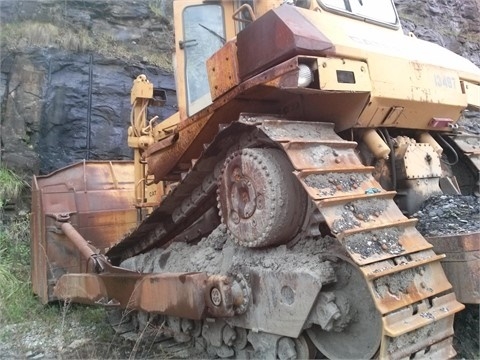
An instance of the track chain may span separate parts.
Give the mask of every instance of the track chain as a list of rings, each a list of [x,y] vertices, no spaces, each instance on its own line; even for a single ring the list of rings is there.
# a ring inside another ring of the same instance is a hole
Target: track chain
[[[332,124],[291,122],[264,119],[260,126],[272,140],[281,142],[294,167],[297,176],[323,216],[330,229],[364,275],[377,308],[383,317],[383,333],[379,357],[393,359],[422,357],[435,358],[452,358],[456,353],[452,346],[454,314],[464,308],[457,300],[439,262],[444,256],[435,255],[431,246],[415,228],[416,221],[407,219],[402,213],[393,200],[395,193],[385,191],[371,174],[372,169],[363,165],[355,153],[356,143],[342,140],[334,131]]]
[[[219,173],[217,165],[222,163],[234,143],[236,148],[263,146],[282,146],[295,169],[295,174],[307,192],[331,231],[364,275],[377,308],[382,315],[383,331],[379,357],[394,359],[425,357],[430,358],[452,358],[456,353],[452,346],[454,314],[464,308],[457,300],[439,262],[444,257],[434,254],[432,247],[415,228],[416,221],[405,217],[393,200],[395,193],[384,190],[372,175],[372,168],[363,165],[355,152],[356,143],[341,139],[334,131],[333,124],[279,120],[271,117],[260,117],[243,114],[239,121],[223,129],[176,188],[154,212],[132,233],[107,253],[116,263],[154,247],[162,246],[186,229],[207,209],[215,205],[216,177]],[[237,144],[239,133],[245,134]]]

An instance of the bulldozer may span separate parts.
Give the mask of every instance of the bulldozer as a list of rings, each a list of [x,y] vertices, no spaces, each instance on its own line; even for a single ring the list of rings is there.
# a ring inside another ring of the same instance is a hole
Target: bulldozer
[[[465,58],[403,32],[392,0],[174,0],[175,64],[178,112],[164,120],[149,113],[149,106],[165,103],[165,93],[140,74],[133,82],[127,144],[133,149],[133,161],[84,161],[32,179],[32,289],[43,303],[63,300],[106,307],[114,330],[126,336],[157,331],[174,343],[183,344],[200,357],[289,359],[302,358],[382,359],[453,358],[456,353],[452,345],[454,316],[468,304],[479,304],[480,233],[457,233],[428,238],[419,233],[413,215],[428,198],[442,194],[479,196],[480,139],[457,124],[466,111],[480,110],[480,69]]]

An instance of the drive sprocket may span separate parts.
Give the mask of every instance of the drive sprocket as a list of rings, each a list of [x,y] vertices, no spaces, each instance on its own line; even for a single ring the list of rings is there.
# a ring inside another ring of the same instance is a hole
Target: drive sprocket
[[[219,206],[223,221],[238,245],[250,247],[263,247],[283,244],[291,240],[299,230],[304,221],[307,207],[307,195],[293,174],[293,168],[283,152],[277,149],[264,149],[255,148],[238,150],[230,154],[223,165],[218,191]]]

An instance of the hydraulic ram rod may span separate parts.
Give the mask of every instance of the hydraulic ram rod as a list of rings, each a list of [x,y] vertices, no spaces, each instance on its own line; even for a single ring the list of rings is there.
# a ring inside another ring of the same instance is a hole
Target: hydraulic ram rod
[[[60,222],[60,227],[63,232],[67,237],[74,245],[87,262],[91,261],[94,265],[94,271],[98,273],[105,271],[105,267],[109,265],[106,259],[104,259],[102,255],[97,254],[90,246],[87,240],[68,222]]]

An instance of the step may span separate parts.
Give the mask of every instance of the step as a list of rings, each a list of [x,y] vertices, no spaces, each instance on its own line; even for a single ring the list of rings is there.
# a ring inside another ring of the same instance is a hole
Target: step
[[[357,264],[362,266],[390,259],[400,255],[405,255],[432,248],[432,246],[418,231],[414,226],[405,226],[406,224],[398,223],[382,224],[382,226],[363,229],[352,229],[356,232],[343,233],[338,239],[346,249],[352,258]]]
[[[397,223],[406,218],[392,199],[395,193],[393,192],[386,192],[371,195],[349,196],[320,200],[315,202],[319,210],[324,217],[330,229],[335,236],[340,237],[344,236],[346,232],[356,229],[363,229],[368,230],[375,227]]]
[[[450,359],[454,358],[457,353],[456,352],[453,346],[453,335],[443,340],[416,352],[413,357],[409,357],[409,359],[435,360],[442,359]]]
[[[369,282],[369,287],[378,310],[383,314],[387,314],[400,309],[451,289],[451,285],[447,279],[444,272],[440,261],[435,261],[420,266],[403,270],[384,276],[375,279]]]
[[[383,318],[385,334],[390,337],[397,337],[413,331],[432,323],[453,315],[457,312],[463,310],[465,306],[457,301],[454,293],[450,293],[440,297],[432,299],[432,305],[430,307],[426,299],[416,306],[415,313],[413,315],[414,307],[410,306],[394,313],[388,315]]]
[[[343,196],[362,195],[370,193],[385,192],[371,174],[373,168],[369,167],[359,167],[355,168],[341,168],[332,170],[310,170],[297,172],[296,175],[311,198],[315,200],[319,200]]]
[[[354,150],[356,144],[342,141],[335,142],[330,141],[326,142],[289,142],[283,144],[284,149],[293,165],[296,170],[306,170],[327,169],[331,171],[336,169],[340,169],[348,167],[360,167],[363,165]]]
[[[437,255],[431,250],[427,250],[417,254],[410,254],[411,260],[399,264],[395,264],[395,259],[391,259],[387,261],[383,261],[374,263],[373,264],[361,267],[360,269],[364,275],[367,280],[374,280],[379,278],[385,276],[401,271],[418,267],[435,261],[439,261],[445,258],[445,255]],[[405,258],[403,255],[399,258]]]
[[[272,139],[279,142],[289,142],[293,141],[298,142],[306,142],[311,141],[316,142],[321,141],[344,142],[334,130],[334,124],[330,123],[297,121],[274,119],[269,119],[265,116],[257,117],[257,118],[260,129]],[[356,142],[354,146],[356,147]]]

